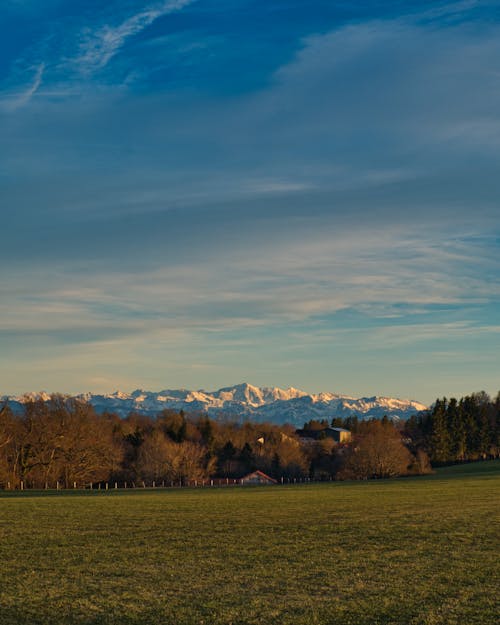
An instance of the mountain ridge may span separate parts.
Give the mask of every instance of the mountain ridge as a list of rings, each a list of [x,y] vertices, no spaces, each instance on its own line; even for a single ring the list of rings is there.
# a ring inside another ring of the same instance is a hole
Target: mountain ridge
[[[118,391],[108,394],[84,393],[74,396],[90,403],[98,413],[108,411],[124,416],[132,412],[150,415],[154,415],[165,409],[183,410],[188,413],[203,412],[216,419],[232,419],[238,421],[251,420],[260,422],[267,421],[278,424],[288,423],[298,426],[311,419],[328,419],[356,415],[362,419],[379,418],[385,415],[394,420],[404,419],[427,408],[424,404],[415,400],[376,396],[358,398],[329,392],[311,394],[296,388],[262,387],[242,383],[233,386],[223,387],[215,391],[180,389],[165,389],[157,392],[137,389],[129,393]],[[6,401],[15,408],[21,408],[27,399],[38,397],[48,399],[51,395],[43,393],[31,393],[21,396],[3,396],[2,401]]]

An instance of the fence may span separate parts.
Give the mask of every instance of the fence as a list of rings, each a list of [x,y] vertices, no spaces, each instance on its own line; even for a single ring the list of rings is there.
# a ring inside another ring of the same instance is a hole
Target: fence
[[[42,484],[30,481],[7,482],[3,486],[3,490],[12,491],[69,491],[82,490],[101,491],[158,489],[189,488],[206,488],[238,486],[303,484],[324,481],[333,481],[331,477],[327,480],[322,480],[307,478],[294,478],[282,477],[273,482],[262,481],[254,483],[245,481],[244,478],[218,478],[199,480],[144,481],[134,482],[121,481],[85,483],[75,481],[68,485],[61,482],[46,482]]]

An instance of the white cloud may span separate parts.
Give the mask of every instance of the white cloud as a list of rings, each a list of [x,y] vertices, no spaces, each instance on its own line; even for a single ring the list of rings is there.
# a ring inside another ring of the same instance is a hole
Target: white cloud
[[[129,17],[117,25],[105,25],[94,30],[88,29],[81,34],[80,50],[78,55],[73,59],[73,63],[77,65],[82,74],[90,74],[105,67],[109,62],[120,50],[129,38],[136,35],[155,22],[158,18],[178,10],[192,3],[195,0],[169,0],[161,3],[156,3]]]
[[[393,20],[376,20],[344,26],[324,34],[308,36],[293,61],[280,68],[275,74],[275,88],[267,104],[281,109],[275,121],[278,128],[282,127],[283,136],[289,129],[291,141],[303,132],[318,140],[321,134],[344,149],[344,164],[355,158],[358,165],[364,160],[358,146],[366,144],[363,135],[379,145],[377,159],[380,165],[385,166],[387,157],[399,153],[405,158],[411,150],[413,165],[424,171],[432,161],[442,168],[438,155],[441,151],[449,153],[450,163],[460,161],[461,153],[455,148],[472,146],[489,150],[497,145],[500,101],[498,86],[500,50],[499,26],[495,22],[476,30],[461,22],[442,28],[420,21],[421,14]],[[457,3],[456,11],[465,10],[464,3]]]
[[[224,334],[256,328],[271,328],[289,323],[315,324],[317,319],[346,309],[355,310],[366,319],[391,319],[410,314],[414,316],[431,314],[434,306],[472,306],[500,299],[500,284],[491,277],[500,271],[494,243],[478,248],[475,239],[455,239],[455,231],[446,238],[440,233],[432,235],[424,228],[410,235],[401,227],[383,225],[376,229],[372,227],[323,231],[305,234],[302,241],[275,240],[238,253],[222,248],[206,262],[187,258],[171,266],[150,267],[131,273],[126,270],[105,270],[98,262],[86,264],[86,272],[76,274],[70,264],[59,270],[44,265],[45,278],[33,271],[29,280],[12,272],[0,306],[1,330],[13,332],[63,332],[74,331],[76,342],[81,332],[87,337],[94,333],[98,341],[107,340],[106,333],[117,332],[119,341],[134,337],[163,337],[178,340],[204,333]],[[409,332],[408,341],[418,334]]]
[[[6,276],[0,306],[1,330],[13,357],[1,346],[6,370],[22,350],[26,363],[45,371],[46,349],[52,352],[54,376],[78,366],[83,352],[90,378],[105,387],[108,371],[134,367],[137,375],[171,365],[179,369],[206,353],[220,365],[222,352],[233,350],[242,363],[254,347],[268,357],[293,347],[300,358],[310,345],[311,371],[320,376],[315,354],[331,343],[339,362],[357,352],[377,360],[379,348],[398,349],[410,358],[412,349],[433,340],[442,352],[443,340],[496,342],[499,328],[487,322],[500,298],[498,243],[483,236],[498,231],[496,152],[500,135],[498,85],[500,50],[497,25],[474,29],[460,24],[444,29],[410,18],[354,24],[306,39],[295,58],[275,74],[275,80],[264,89],[235,98],[165,93],[149,97],[128,92],[116,97],[107,72],[95,77],[128,43],[161,16],[190,2],[144,3],[140,12],[104,26],[100,13],[92,30],[64,35],[64,60],[31,65],[35,75],[28,85],[3,99],[14,108],[73,87],[76,93],[100,92],[58,105],[23,111],[23,124],[1,127],[9,181],[7,205],[15,207],[1,254]],[[304,329],[295,339],[290,328]],[[31,184],[15,185],[17,180],[35,181]],[[278,367],[289,364],[288,353]]]
[[[32,82],[21,90],[17,90],[5,93],[4,93],[3,97],[0,92],[0,110],[3,110],[7,112],[13,112],[27,105],[39,89],[42,83],[45,69],[45,63],[41,62],[35,69],[34,76]]]
[[[458,322],[408,324],[398,325],[390,325],[364,333],[365,348],[369,351],[375,349],[392,349],[407,346],[414,346],[420,343],[439,342],[440,346],[444,342],[459,345],[469,340],[476,341],[483,336],[497,342],[500,329],[500,325],[480,325],[469,320],[456,321]]]

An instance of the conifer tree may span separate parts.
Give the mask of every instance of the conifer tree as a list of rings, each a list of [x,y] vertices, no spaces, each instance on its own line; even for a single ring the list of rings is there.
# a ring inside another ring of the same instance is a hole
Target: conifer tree
[[[448,428],[447,415],[447,401],[444,397],[443,400],[437,399],[431,415],[431,460],[436,463],[445,463],[450,461],[451,457],[451,445],[450,436]]]

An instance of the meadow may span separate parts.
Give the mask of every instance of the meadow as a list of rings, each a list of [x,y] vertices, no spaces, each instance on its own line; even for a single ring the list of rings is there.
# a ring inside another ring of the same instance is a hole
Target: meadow
[[[498,622],[500,460],[442,469],[432,476],[381,481],[260,487],[240,487],[172,490],[47,493],[42,492],[0,493],[0,625],[78,624],[93,625],[199,624],[362,625],[492,625]]]

